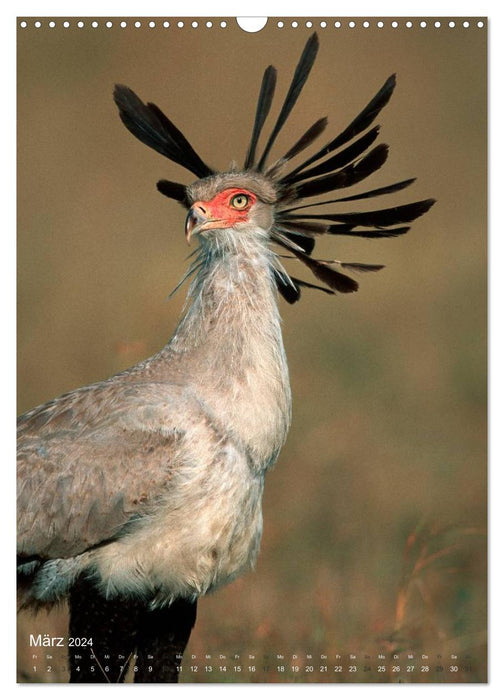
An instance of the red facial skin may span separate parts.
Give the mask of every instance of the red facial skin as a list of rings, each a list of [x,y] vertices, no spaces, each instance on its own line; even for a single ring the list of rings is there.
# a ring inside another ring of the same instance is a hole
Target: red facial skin
[[[207,202],[201,201],[193,203],[193,208],[199,210],[209,221],[200,226],[200,230],[206,230],[214,228],[233,227],[238,223],[247,221],[250,210],[253,205],[257,200],[256,196],[247,190],[240,188],[230,188],[219,193],[211,200]],[[244,208],[238,209],[231,205],[232,198],[240,194],[248,197],[248,203]]]

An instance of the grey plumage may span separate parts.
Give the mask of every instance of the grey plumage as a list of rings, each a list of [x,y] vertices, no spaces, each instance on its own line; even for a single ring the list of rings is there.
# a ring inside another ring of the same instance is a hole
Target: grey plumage
[[[196,597],[232,578],[254,562],[261,532],[260,501],[265,470],[273,463],[284,441],[290,419],[290,395],[266,235],[253,232],[243,245],[229,244],[232,232],[222,230],[220,251],[204,241],[200,253],[203,264],[192,285],[190,306],[171,341],[158,355],[108,380],[67,394],[22,416],[19,422],[19,536],[21,557],[40,559],[27,594],[45,602],[66,593],[65,583],[53,576],[54,588],[47,585],[48,571],[54,571],[52,561],[73,558],[76,565],[60,570],[69,587],[80,570],[87,569],[105,595],[136,594],[151,603],[169,602],[178,596]],[[236,298],[238,279],[248,293]]]
[[[101,609],[95,600],[94,624],[79,607],[80,595],[91,586],[100,599],[128,606],[134,600],[152,611],[173,607],[172,621],[182,627],[177,648],[184,650],[196,611],[183,605],[232,580],[256,562],[262,530],[261,500],[266,472],[274,464],[287,435],[291,417],[291,397],[277,301],[277,291],[290,303],[298,302],[303,287],[331,294],[357,291],[358,283],[343,272],[377,271],[383,266],[312,258],[316,237],[325,234],[383,237],[404,234],[409,228],[381,228],[412,221],[427,211],[434,200],[363,213],[303,214],[303,199],[357,184],[383,166],[389,148],[382,144],[365,153],[379,134],[377,126],[339,153],[332,153],[366,129],[387,103],[395,85],[393,76],[342,134],[287,175],[282,175],[283,166],[309,146],[326,129],[327,119],[320,119],[269,169],[266,160],[311,71],[319,45],[315,35],[308,40],[288,92],[258,165],[254,165],[258,142],[273,99],[276,72],[268,67],[261,90],[245,169],[216,173],[202,160],[179,129],[152,103],[144,104],[131,89],[117,85],[114,96],[123,123],[138,139],[201,178],[189,186],[161,179],[157,189],[187,208],[186,237],[198,239],[198,247],[186,277],[192,278],[183,317],[167,345],[156,355],[105,381],[70,392],[21,416],[18,423],[18,528],[21,605],[48,605],[70,595],[73,627],[99,625]],[[271,244],[279,245],[305,265],[326,287],[288,275]],[[412,183],[412,179],[359,194],[328,200],[330,204],[398,192]],[[147,624],[138,622],[144,644]],[[330,154],[329,159],[308,169],[311,164]],[[73,680],[82,680],[74,668]]]

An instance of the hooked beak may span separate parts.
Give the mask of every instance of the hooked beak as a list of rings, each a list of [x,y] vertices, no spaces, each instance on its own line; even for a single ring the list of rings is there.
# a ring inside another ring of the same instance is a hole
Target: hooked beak
[[[196,227],[206,221],[206,219],[202,213],[198,209],[193,206],[189,210],[185,222],[185,237],[188,245],[190,245],[190,240],[193,232]]]
[[[187,214],[185,224],[185,237],[189,246],[192,234],[201,232],[201,231],[220,227],[222,220],[213,218],[211,217],[211,213],[208,209],[207,205],[200,202],[197,202],[192,205]]]

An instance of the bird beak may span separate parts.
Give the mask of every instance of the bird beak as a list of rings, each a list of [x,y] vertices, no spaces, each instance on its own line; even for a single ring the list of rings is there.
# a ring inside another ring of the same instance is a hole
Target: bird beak
[[[198,205],[194,206],[194,204],[189,210],[186,218],[185,225],[185,237],[188,245],[190,245],[191,237],[196,227],[201,225],[207,221],[207,220],[204,214],[204,210]]]
[[[204,202],[195,202],[188,211],[185,223],[185,235],[188,245],[190,245],[190,241],[193,234],[209,229],[220,228],[222,223],[222,219],[212,218],[211,213],[208,207],[208,204]]]

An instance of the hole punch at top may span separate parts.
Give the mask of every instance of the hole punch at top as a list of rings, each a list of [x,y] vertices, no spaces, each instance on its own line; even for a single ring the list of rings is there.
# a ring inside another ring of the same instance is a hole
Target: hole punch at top
[[[246,32],[253,33],[261,31],[266,25],[268,21],[268,17],[238,17],[236,21],[240,28]]]

